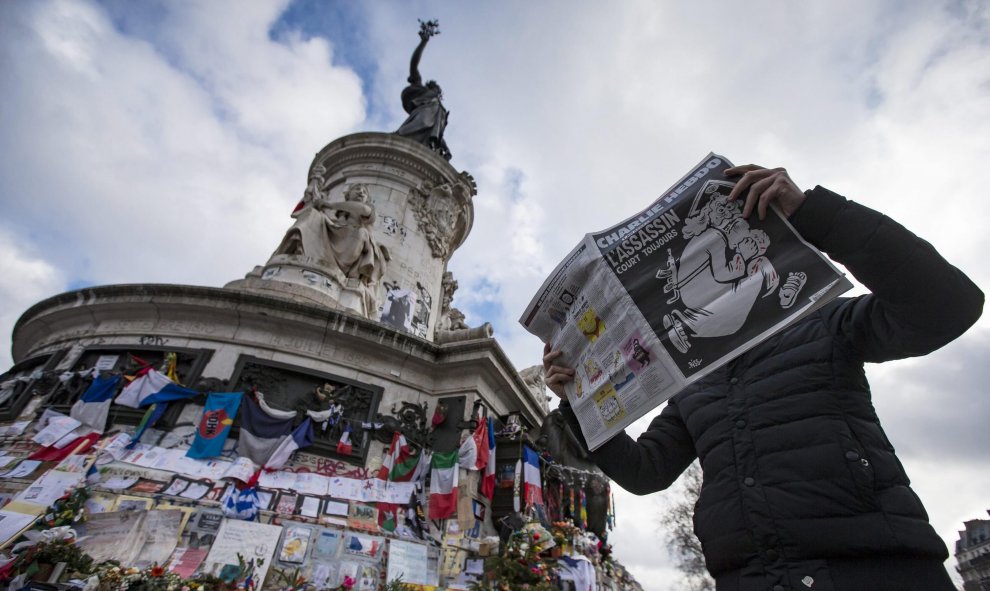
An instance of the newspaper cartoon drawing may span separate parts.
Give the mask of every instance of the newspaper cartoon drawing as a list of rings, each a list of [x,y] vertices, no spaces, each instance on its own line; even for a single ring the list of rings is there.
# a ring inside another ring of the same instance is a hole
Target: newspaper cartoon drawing
[[[762,219],[741,217],[741,203],[727,200],[737,178],[724,175],[732,162],[712,152],[637,213],[602,231],[589,233],[556,265],[520,316],[520,323],[530,332],[562,352],[563,360],[576,369],[573,385],[567,388],[567,397],[575,411],[589,449],[595,449],[656,406],[741,356],[770,354],[757,346],[777,331],[813,313],[853,286],[822,253],[798,234],[790,219],[775,207]]]
[[[593,344],[602,334],[606,328],[604,323],[590,306],[578,320],[578,326],[581,330],[583,335]]]
[[[647,367],[650,363],[650,355],[648,350],[641,345],[638,339],[632,339],[630,348],[632,352],[631,357],[642,367]]]
[[[736,333],[745,323],[757,299],[773,294],[779,286],[779,275],[766,254],[771,240],[764,231],[752,228],[742,216],[739,202],[729,202],[728,197],[733,185],[726,182],[708,181],[697,193],[684,224],[682,234],[688,241],[677,261],[668,248],[667,264],[658,270],[656,278],[664,281],[663,292],[671,294],[666,303],[673,305],[681,304],[684,308],[674,308],[662,318],[671,343],[682,353],[688,353],[693,338],[725,337]],[[793,302],[804,283],[804,273],[789,273],[786,292],[782,290],[780,296],[781,307]]]

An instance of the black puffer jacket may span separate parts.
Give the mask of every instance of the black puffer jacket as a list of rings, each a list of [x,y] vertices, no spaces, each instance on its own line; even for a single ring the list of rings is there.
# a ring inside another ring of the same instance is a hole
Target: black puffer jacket
[[[864,364],[927,354],[961,335],[982,314],[983,294],[968,278],[948,263],[928,244],[885,216],[817,186],[790,220],[806,239],[839,262],[872,291],[872,295],[836,300],[672,398],[637,441],[622,433],[591,454],[595,462],[623,488],[640,495],[667,488],[697,456],[701,461],[705,479],[693,519],[710,570],[722,589],[839,589],[830,567],[883,556],[938,565],[948,555],[878,421],[864,371]],[[576,426],[573,413],[567,407],[564,416]]]

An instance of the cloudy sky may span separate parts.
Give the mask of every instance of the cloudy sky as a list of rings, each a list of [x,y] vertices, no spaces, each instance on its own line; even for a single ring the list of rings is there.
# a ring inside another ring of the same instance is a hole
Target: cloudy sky
[[[673,2],[287,2],[40,1],[0,2],[0,370],[10,365],[10,331],[17,317],[36,300],[89,285],[154,282],[220,286],[265,261],[291,221],[287,214],[301,196],[311,156],[336,137],[356,131],[393,131],[405,117],[399,101],[420,18],[439,18],[442,32],[428,47],[420,70],[441,83],[451,116],[447,136],[456,169],[470,171],[478,181],[474,231],[450,263],[460,286],[454,302],[474,325],[488,320],[518,368],[537,363],[541,345],[515,322],[544,277],[584,233],[605,228],[642,208],[710,150],[742,163],[786,166],[800,187],[821,184],[883,211],[924,236],[985,289],[990,288],[990,203],[984,185],[990,150],[990,17],[985,1]],[[870,368],[878,412],[940,534],[952,545],[964,519],[986,518],[990,502],[990,398],[984,394],[990,378],[990,317],[961,339],[929,357]],[[662,496],[618,495],[619,528],[612,535],[617,554],[650,590],[666,589],[675,577],[655,529]]]

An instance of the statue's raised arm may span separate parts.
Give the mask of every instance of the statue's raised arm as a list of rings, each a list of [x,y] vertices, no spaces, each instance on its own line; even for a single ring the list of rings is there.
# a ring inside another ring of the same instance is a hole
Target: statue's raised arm
[[[430,38],[435,35],[439,34],[438,25],[438,21],[420,21],[420,29],[419,34],[420,38],[420,42],[413,52],[410,63],[410,73],[407,81],[412,85],[422,85],[422,80],[421,75],[418,69],[422,54]]]
[[[451,154],[443,138],[443,133],[447,124],[449,113],[442,103],[442,90],[435,81],[430,80],[423,84],[419,66],[425,47],[431,37],[439,33],[437,21],[420,21],[419,42],[412,55],[410,62],[409,84],[402,92],[401,98],[404,110],[410,115],[395,133],[423,144],[449,161]]]

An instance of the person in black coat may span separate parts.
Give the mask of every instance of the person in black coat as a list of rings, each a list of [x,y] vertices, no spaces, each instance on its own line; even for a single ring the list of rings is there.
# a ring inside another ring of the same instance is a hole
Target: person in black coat
[[[954,590],[943,564],[949,553],[932,526],[876,416],[863,364],[924,355],[962,335],[982,314],[984,295],[970,279],[943,259],[932,246],[886,216],[820,187],[802,193],[784,170],[748,165],[728,169],[725,175],[740,177],[729,200],[743,199],[743,217],[755,212],[763,220],[771,203],[776,203],[802,237],[848,269],[872,293],[854,298],[838,298],[675,395],[636,441],[622,432],[589,455],[620,487],[639,495],[666,489],[697,458],[705,474],[693,521],[718,591]],[[560,410],[577,434],[581,430],[563,392],[574,373],[547,344],[543,359],[547,386],[563,399]]]

